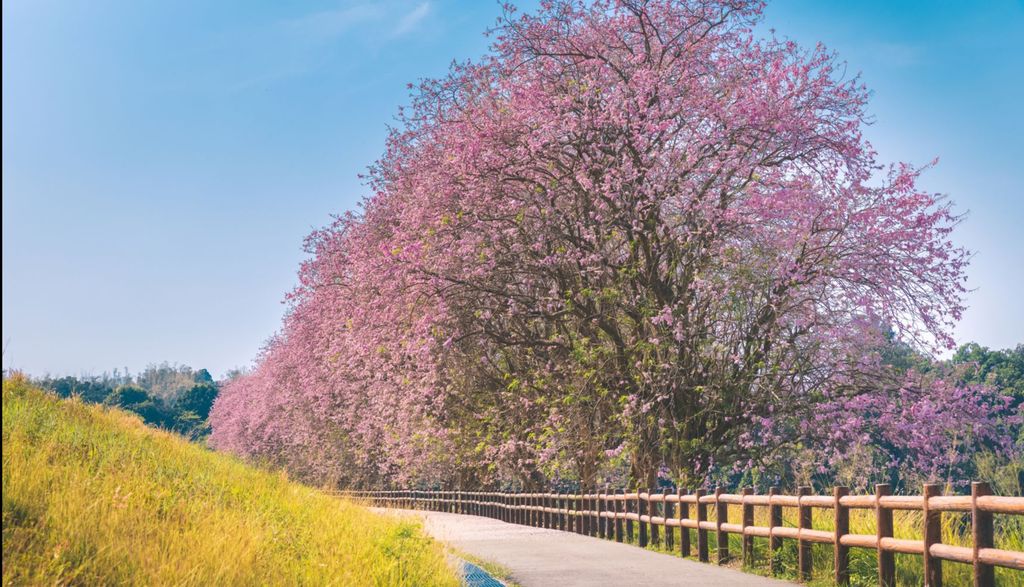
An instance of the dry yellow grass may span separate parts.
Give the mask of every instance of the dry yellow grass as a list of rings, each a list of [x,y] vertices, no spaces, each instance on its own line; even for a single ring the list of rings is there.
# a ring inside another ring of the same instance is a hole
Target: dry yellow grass
[[[3,382],[3,584],[256,585],[458,585],[457,577],[447,564],[442,547],[426,538],[415,524],[382,517],[360,507],[204,449],[175,436],[145,427],[135,416],[70,400],[59,400],[16,378]]]

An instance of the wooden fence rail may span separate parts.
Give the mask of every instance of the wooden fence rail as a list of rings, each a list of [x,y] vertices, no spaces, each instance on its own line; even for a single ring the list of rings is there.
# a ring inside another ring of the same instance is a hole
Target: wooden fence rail
[[[892,496],[889,484],[878,484],[874,495],[849,495],[847,488],[836,487],[831,495],[812,495],[809,487],[801,487],[797,495],[781,495],[774,489],[767,495],[755,495],[748,489],[739,494],[706,491],[640,492],[607,491],[586,494],[441,491],[348,491],[343,494],[385,507],[419,509],[485,516],[511,523],[567,531],[623,542],[633,542],[634,524],[638,526],[637,541],[642,548],[652,541],[659,543],[663,527],[666,547],[675,549],[672,528],[696,530],[698,560],[709,562],[709,539],[714,535],[717,563],[722,564],[730,558],[728,534],[742,535],[742,559],[748,565],[754,562],[754,538],[765,538],[773,554],[782,547],[782,540],[797,540],[797,575],[802,581],[812,578],[811,544],[833,544],[834,560],[834,580],[837,585],[849,585],[850,548],[874,549],[877,553],[878,584],[884,587],[895,585],[895,553],[923,556],[925,586],[938,587],[942,584],[942,561],[951,561],[973,565],[974,586],[993,587],[995,566],[1024,571],[1024,552],[994,548],[993,515],[1024,515],[1024,497],[992,496],[988,483],[974,482],[970,496],[944,496],[939,485],[925,484],[922,496]],[[971,514],[972,547],[959,546],[941,543],[941,517],[943,512],[962,512]],[[893,537],[893,510],[923,511],[922,540],[904,539]],[[876,522],[876,534],[850,534],[850,513],[852,509],[874,510]],[[833,531],[817,530],[812,527],[814,509],[833,509]],[[798,527],[783,526],[783,508],[797,508]],[[683,556],[691,556],[690,532],[681,530],[678,548]],[[754,507],[767,508],[769,526],[754,526]],[[742,518],[734,522],[728,518],[729,505],[741,506]],[[714,521],[708,519],[709,506],[716,512]],[[772,574],[776,573],[775,556],[771,556]]]

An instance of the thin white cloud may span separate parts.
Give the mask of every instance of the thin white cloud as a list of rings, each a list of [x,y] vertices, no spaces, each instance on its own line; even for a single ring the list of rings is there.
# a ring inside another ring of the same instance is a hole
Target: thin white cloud
[[[422,2],[411,11],[404,15],[399,21],[392,32],[392,37],[402,36],[414,30],[423,20],[429,14],[431,7],[430,2]]]
[[[384,15],[384,9],[380,4],[371,2],[334,10],[321,11],[286,21],[285,24],[288,29],[298,34],[320,39],[332,39],[346,32],[357,25],[381,19]]]

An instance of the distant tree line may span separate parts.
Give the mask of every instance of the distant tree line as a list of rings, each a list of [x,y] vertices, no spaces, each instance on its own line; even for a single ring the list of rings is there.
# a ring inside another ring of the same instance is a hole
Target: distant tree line
[[[80,376],[46,377],[36,380],[37,384],[64,398],[76,396],[85,402],[116,407],[137,414],[148,425],[176,432],[194,440],[204,439],[209,433],[208,417],[214,401],[218,395],[220,386],[206,369],[194,370],[186,365],[172,365],[165,362],[158,365],[151,365],[136,375],[117,370],[97,376]]]

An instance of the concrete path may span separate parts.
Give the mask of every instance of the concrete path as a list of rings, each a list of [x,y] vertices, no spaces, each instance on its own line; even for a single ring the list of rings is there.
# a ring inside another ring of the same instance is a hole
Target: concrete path
[[[483,517],[436,512],[389,510],[394,513],[422,517],[426,531],[436,538],[466,553],[503,566],[511,571],[511,579],[523,587],[608,585],[613,587],[652,586],[748,587],[782,586],[791,584],[709,564],[704,564],[611,541],[564,532],[521,526]]]

